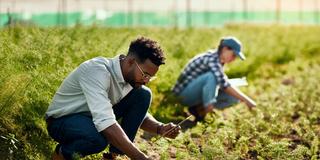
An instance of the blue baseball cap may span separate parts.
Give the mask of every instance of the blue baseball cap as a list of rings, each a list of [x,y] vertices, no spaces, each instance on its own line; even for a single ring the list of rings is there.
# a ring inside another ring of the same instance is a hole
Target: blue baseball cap
[[[245,60],[246,58],[242,52],[241,50],[242,46],[241,42],[235,37],[230,36],[228,37],[223,37],[221,40],[220,46],[221,45],[226,46],[231,48],[234,52],[241,60]]]

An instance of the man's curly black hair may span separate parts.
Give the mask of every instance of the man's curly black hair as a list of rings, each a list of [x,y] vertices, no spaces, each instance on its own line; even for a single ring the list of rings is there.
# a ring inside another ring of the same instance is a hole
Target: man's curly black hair
[[[148,38],[144,37],[140,37],[133,41],[132,41],[129,47],[128,55],[134,55],[143,63],[146,59],[150,59],[152,63],[153,63],[158,66],[165,64],[165,59],[163,51],[157,43],[157,42]]]

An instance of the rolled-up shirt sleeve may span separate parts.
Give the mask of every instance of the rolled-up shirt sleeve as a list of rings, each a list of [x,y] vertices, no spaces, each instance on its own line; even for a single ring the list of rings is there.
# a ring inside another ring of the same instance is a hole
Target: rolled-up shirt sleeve
[[[105,66],[90,66],[89,68],[85,69],[82,73],[79,78],[79,82],[85,96],[89,110],[90,111],[92,116],[93,122],[98,132],[100,132],[113,124],[117,123],[113,110],[112,105],[108,96],[108,91],[110,87],[110,79],[111,77],[109,72],[104,68],[103,67]]]

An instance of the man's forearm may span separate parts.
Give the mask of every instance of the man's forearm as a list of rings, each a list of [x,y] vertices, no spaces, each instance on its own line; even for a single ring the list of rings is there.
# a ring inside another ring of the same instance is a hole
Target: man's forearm
[[[163,124],[159,122],[149,114],[147,114],[147,115],[140,127],[142,129],[148,132],[155,133],[157,133],[158,127]]]
[[[226,88],[225,89],[224,91],[228,94],[238,99],[243,102],[245,102],[249,100],[250,98],[243,93],[239,90],[238,89],[231,86]]]
[[[123,152],[128,156],[133,159],[147,159],[147,156],[143,153],[132,143],[124,132],[118,124],[119,123],[116,123],[114,124],[102,131],[103,134],[108,140],[111,144]]]

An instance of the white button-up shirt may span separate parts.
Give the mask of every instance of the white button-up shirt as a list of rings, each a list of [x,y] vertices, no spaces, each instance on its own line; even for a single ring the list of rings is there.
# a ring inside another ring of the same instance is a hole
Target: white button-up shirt
[[[93,122],[98,131],[99,132],[117,122],[116,121],[112,106],[119,102],[123,98],[132,90],[131,85],[124,80],[121,69],[119,56],[112,58],[97,57],[84,62],[67,76],[54,96],[52,101],[46,113],[46,117],[51,117],[56,118],[71,114],[84,112],[88,113],[92,116]]]

